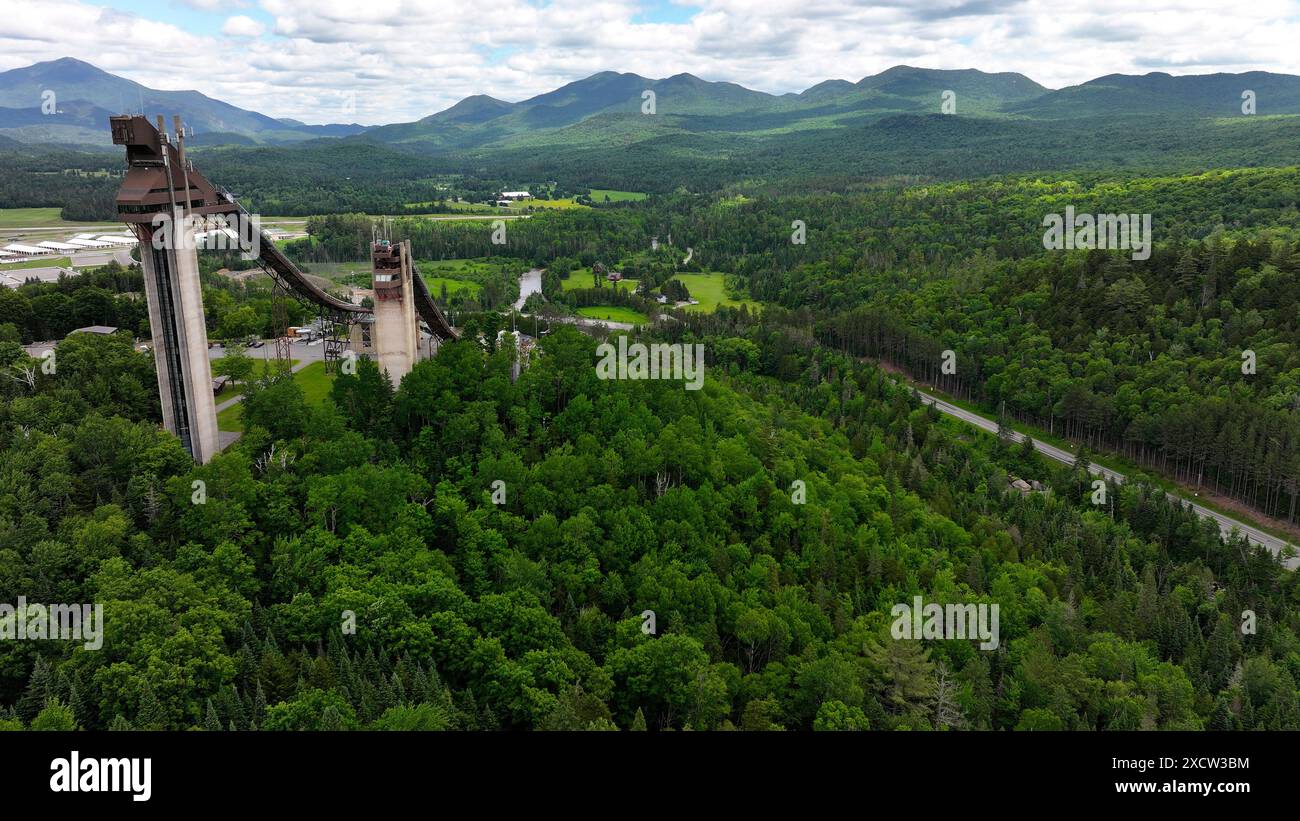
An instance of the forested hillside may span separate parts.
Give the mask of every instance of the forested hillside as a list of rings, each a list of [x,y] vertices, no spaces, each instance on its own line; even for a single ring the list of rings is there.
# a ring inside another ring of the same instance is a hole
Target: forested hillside
[[[484,226],[411,220],[393,223],[422,255],[476,256],[511,255],[543,267],[568,257],[581,266],[616,261],[647,247],[652,236],[669,236],[694,249],[691,268],[724,272],[742,292],[759,301],[815,310],[814,330],[820,340],[847,353],[884,359],[953,394],[1094,448],[1116,452],[1198,489],[1208,487],[1282,520],[1296,523],[1300,501],[1300,415],[1300,213],[1297,209],[1300,171],[1288,168],[1217,171],[1185,176],[1045,175],[959,183],[885,187],[859,194],[732,198],[679,196],[610,211],[545,214],[511,227],[508,245],[494,246]],[[1050,251],[1043,248],[1043,218],[1069,207],[1084,213],[1151,213],[1154,237],[1150,257],[1136,261],[1128,251]],[[343,260],[363,254],[371,220],[354,216],[313,221],[313,245]],[[953,350],[958,364],[955,374],[940,373],[941,351]],[[792,242],[796,221],[805,225],[805,243]]]
[[[5,208],[60,207],[63,219],[94,221],[115,219],[114,197],[120,184],[121,161],[119,157],[68,150],[35,149],[17,145],[7,146],[0,140],[0,204]]]
[[[1259,169],[1165,178],[1040,178],[906,188],[854,198],[781,198],[713,210],[704,238],[679,219],[672,228],[694,246],[701,265],[740,274],[754,298],[820,309],[819,338],[846,351],[885,359],[950,392],[1095,447],[1111,449],[1199,488],[1206,485],[1284,520],[1296,522],[1300,468],[1300,332],[1295,307],[1300,300],[1300,238],[1297,234],[1297,171]],[[1042,218],[1068,206],[1085,213],[1152,213],[1156,243],[1148,260],[1120,251],[1049,252],[1042,247]],[[807,244],[791,244],[788,226],[800,217],[808,222]],[[943,350],[956,352],[956,374],[939,372]],[[1253,372],[1242,371],[1249,351]]]
[[[947,181],[1010,174],[1053,172],[1196,173],[1207,169],[1295,165],[1300,159],[1300,77],[1262,72],[1174,77],[1166,74],[1110,75],[1053,92],[1021,74],[894,67],[854,82],[827,80],[796,94],[773,95],[685,74],[659,79],[605,71],[517,103],[476,95],[419,120],[358,130],[350,126],[303,127],[227,106],[189,92],[162,92],[149,114],[195,109],[202,125],[191,152],[211,179],[235,192],[255,212],[278,215],[360,212],[391,215],[425,213],[447,196],[446,178],[463,179],[479,203],[493,194],[476,190],[474,180],[485,180],[497,191],[553,180],[565,189],[596,188],[668,194],[682,189],[702,194],[728,189],[789,193],[847,192],[899,179]],[[77,135],[107,140],[107,112],[119,97],[112,82],[129,83],[71,60],[0,74],[0,105],[10,74],[11,99],[34,99],[32,73],[66,70],[89,79],[70,84],[71,93],[97,97],[90,112],[69,110],[58,117],[8,108],[16,136],[38,128],[32,146],[0,148],[0,159],[68,142],[52,135],[70,117]],[[55,203],[106,219],[113,217],[107,202],[77,202],[80,190],[43,192],[34,168],[15,164],[10,189],[17,205]],[[85,155],[55,168],[104,167],[104,154]],[[1258,95],[1258,113],[1242,109],[1243,89]]]
[[[1113,511],[1086,505],[1086,477],[937,419],[882,373],[812,344],[804,315],[775,311],[763,322],[726,310],[674,326],[673,339],[703,342],[710,353],[706,389],[686,392],[675,382],[600,381],[594,374],[595,342],[566,327],[553,333],[516,384],[509,379],[509,354],[469,340],[450,344],[391,389],[370,365],[336,380],[331,403],[309,406],[291,379],[265,383],[246,399],[243,440],[205,466],[193,466],[174,438],[157,430],[152,362],[119,337],[74,336],[60,344],[58,374],[0,384],[0,600],[104,601],[106,633],[101,652],[28,641],[0,644],[0,699],[9,727],[268,729],[536,729],[1275,728],[1300,726],[1295,576],[1140,485],[1116,487]],[[999,601],[1002,645],[983,653],[971,641],[891,641],[889,608],[920,594],[937,601]],[[1009,493],[1011,475],[1040,479],[1050,493]],[[1243,637],[1235,628],[1245,608],[1258,613],[1260,632]],[[0,348],[7,369],[23,358],[11,340]],[[206,502],[194,504],[193,481],[206,482]],[[490,500],[495,480],[506,483],[504,504]],[[645,610],[657,616],[654,634],[642,631]],[[347,610],[356,616],[355,634],[342,632]],[[806,502],[791,494],[795,480],[806,482]]]

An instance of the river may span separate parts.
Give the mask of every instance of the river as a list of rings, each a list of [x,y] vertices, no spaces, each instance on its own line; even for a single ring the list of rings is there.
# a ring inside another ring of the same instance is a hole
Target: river
[[[514,304],[515,311],[522,311],[523,306],[529,295],[533,293],[540,293],[542,289],[542,277],[543,269],[535,268],[521,275],[519,280],[520,297]],[[631,330],[634,326],[628,323],[605,320],[598,320],[581,317],[560,317],[553,320],[577,325],[581,327],[604,327],[611,330]]]
[[[520,296],[513,306],[516,311],[521,311],[528,296],[534,293],[540,293],[542,289],[542,277],[543,269],[539,268],[534,268],[521,275],[519,282],[520,288]]]

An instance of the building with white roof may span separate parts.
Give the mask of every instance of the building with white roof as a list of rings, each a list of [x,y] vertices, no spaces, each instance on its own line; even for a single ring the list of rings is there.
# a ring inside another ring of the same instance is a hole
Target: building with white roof
[[[28,245],[17,243],[12,243],[0,249],[0,251],[12,256],[25,257],[39,256],[52,254],[53,250],[45,247]]]
[[[74,252],[82,249],[78,246],[72,245],[66,243],[51,241],[43,241],[37,246],[59,252]]]
[[[6,287],[16,288],[30,281],[45,283],[57,282],[60,276],[64,275],[71,276],[78,276],[78,272],[72,269],[58,266],[44,267],[11,270],[0,275],[0,283]]]

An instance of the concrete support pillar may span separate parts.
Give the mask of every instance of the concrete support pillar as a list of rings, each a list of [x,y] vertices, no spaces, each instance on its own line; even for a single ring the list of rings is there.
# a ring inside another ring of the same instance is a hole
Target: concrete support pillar
[[[374,323],[372,337],[380,370],[386,371],[395,389],[401,380],[413,367],[419,356],[420,347],[418,318],[416,312],[412,278],[415,274],[408,241],[397,246],[401,265],[394,271],[385,271],[384,275],[400,276],[400,287],[387,295],[377,286],[374,304]]]
[[[206,463],[220,450],[197,255],[192,235],[184,220],[171,220],[152,230],[147,230],[140,250],[164,423],[166,429],[179,437],[183,445],[197,462]],[[161,248],[154,248],[154,232],[162,233]]]

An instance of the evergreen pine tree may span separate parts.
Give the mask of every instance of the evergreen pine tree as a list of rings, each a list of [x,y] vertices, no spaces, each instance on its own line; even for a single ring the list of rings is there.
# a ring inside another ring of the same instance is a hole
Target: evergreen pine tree
[[[52,680],[51,669],[43,657],[38,656],[33,666],[26,689],[16,705],[18,717],[25,724],[29,724],[39,713],[43,709],[49,698]]]
[[[211,698],[206,700],[206,712],[203,726],[205,730],[212,731],[222,731],[221,723]]]
[[[150,686],[146,685],[145,691],[141,699],[135,723],[138,728],[145,730],[160,730],[167,729],[167,719],[163,708]]]
[[[339,731],[344,729],[343,721],[337,709],[332,705],[326,707],[321,714],[320,729],[324,731]]]
[[[69,686],[69,690],[67,700],[67,704],[79,724],[84,727],[88,725],[87,705],[81,695],[77,681],[80,677],[80,673],[78,672]]]
[[[253,711],[250,719],[250,723],[254,728],[261,725],[265,715],[267,704],[265,694],[260,682],[256,686]]]
[[[1207,725],[1207,729],[1215,731],[1228,731],[1236,729],[1237,718],[1232,712],[1228,697],[1220,696],[1215,702],[1215,707]]]

